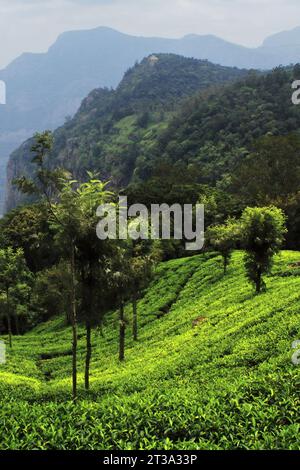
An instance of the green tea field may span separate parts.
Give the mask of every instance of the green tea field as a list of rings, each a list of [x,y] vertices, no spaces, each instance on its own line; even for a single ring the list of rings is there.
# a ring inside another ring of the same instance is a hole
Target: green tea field
[[[107,316],[102,329],[93,330],[93,354],[91,368],[91,389],[89,393],[84,391],[84,379],[85,331],[82,325],[79,329],[79,399],[75,405],[71,400],[71,328],[66,326],[63,315],[43,324],[21,337],[13,337],[13,349],[7,352],[7,363],[0,366],[0,450],[97,449],[178,449],[190,450],[225,449],[300,449],[300,367],[292,363],[292,343],[300,338],[300,252],[286,251],[277,256],[272,274],[266,277],[267,291],[257,296],[245,278],[242,252],[235,251],[227,275],[223,275],[221,258],[213,253],[161,263],[149,288],[138,304],[139,318],[139,340],[135,343],[131,337],[131,306],[127,304],[126,360],[121,364],[118,359],[118,319],[116,311]]]

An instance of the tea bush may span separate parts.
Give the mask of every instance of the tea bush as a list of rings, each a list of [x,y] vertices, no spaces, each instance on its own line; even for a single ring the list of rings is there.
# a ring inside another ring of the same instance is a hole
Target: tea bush
[[[101,331],[93,330],[93,357],[91,367],[91,390],[88,395],[83,388],[85,342],[83,326],[79,328],[79,399],[76,405],[70,401],[71,379],[71,359],[70,355],[71,331],[62,317],[51,320],[22,337],[15,337],[13,349],[8,352],[8,363],[0,367],[0,449],[148,449],[299,449],[300,417],[300,369],[291,362],[293,340],[300,339],[299,305],[300,295],[300,277],[297,270],[293,271],[300,258],[300,252],[284,252],[276,258],[273,273],[266,278],[267,292],[256,296],[244,273],[242,252],[235,252],[226,277],[222,272],[221,259],[216,254],[204,255],[162,263],[157,270],[155,279],[139,303],[140,336],[136,344],[131,337],[131,306],[127,305],[126,361],[121,365],[118,361],[118,331],[117,312],[112,312],[106,319]]]

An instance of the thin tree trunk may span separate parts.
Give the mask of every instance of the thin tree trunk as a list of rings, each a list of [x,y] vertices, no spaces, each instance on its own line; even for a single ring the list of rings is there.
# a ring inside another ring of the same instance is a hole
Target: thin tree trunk
[[[228,258],[224,257],[224,263],[223,268],[224,266],[224,272],[223,270],[224,275],[226,275],[227,269],[227,259]]]
[[[91,333],[91,325],[89,319],[87,319],[86,322],[86,353],[85,374],[85,389],[89,391],[90,386],[89,382],[90,364],[91,359],[92,355]]]
[[[227,252],[225,255],[224,253],[223,259],[224,275],[228,274],[227,273],[227,269],[229,265],[230,256]]]
[[[6,292],[7,308],[7,325],[8,329],[9,343],[10,348],[12,348],[12,330],[11,321],[10,310],[9,297],[9,293],[7,288]]]
[[[120,325],[119,340],[119,359],[120,361],[124,361],[125,357],[125,336],[126,326],[124,316],[124,305],[123,300],[121,300],[119,312],[120,314],[119,321]]]
[[[256,284],[256,293],[258,293],[259,294],[261,290],[261,271],[259,268],[258,272]]]
[[[258,280],[257,278],[256,287],[256,293],[260,293],[261,289],[261,277],[259,276]]]
[[[90,388],[90,366],[92,355],[92,344],[91,340],[92,332],[92,321],[94,310],[93,311],[94,303],[94,292],[93,271],[91,261],[89,261],[88,274],[87,278],[85,275],[84,268],[82,268],[82,274],[83,294],[84,306],[86,322],[86,347],[85,370],[85,389],[88,391]]]
[[[20,335],[19,319],[17,313],[15,315],[15,322],[16,334],[19,335]]]
[[[9,314],[7,314],[8,329],[9,341],[9,345],[11,349],[12,347],[12,334],[11,319]]]
[[[133,337],[134,341],[137,341],[138,339],[138,327],[137,308],[137,302],[136,295],[134,292],[132,300],[133,314]]]
[[[75,249],[74,242],[72,242],[71,251],[71,284],[72,282],[71,289],[71,313],[72,335],[73,339],[72,340],[72,390],[73,400],[76,401],[77,397],[77,311],[76,307],[75,274]]]

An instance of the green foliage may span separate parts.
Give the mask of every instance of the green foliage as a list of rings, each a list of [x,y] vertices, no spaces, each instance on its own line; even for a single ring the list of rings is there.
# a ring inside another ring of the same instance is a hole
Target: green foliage
[[[245,72],[171,55],[161,55],[145,59],[127,73],[117,90],[96,90],[85,100],[76,116],[52,135],[49,131],[38,135],[23,147],[35,158],[24,157],[24,176],[17,181],[18,189],[32,197],[42,197],[42,203],[18,209],[1,221],[0,278],[0,312],[6,312],[10,343],[12,334],[11,315],[14,306],[16,319],[24,314],[30,287],[24,256],[36,277],[28,318],[50,319],[22,337],[17,337],[7,363],[0,371],[0,449],[268,449],[281,448],[298,449],[299,417],[297,413],[299,375],[290,362],[290,344],[299,336],[299,252],[282,252],[271,275],[271,268],[285,237],[285,215],[276,207],[257,207],[244,210],[240,227],[229,215],[238,216],[251,200],[254,205],[275,204],[295,215],[294,241],[299,227],[299,138],[290,132],[299,131],[299,109],[290,103],[290,80],[295,71],[278,68],[269,74],[250,74],[238,83],[207,90],[209,86],[244,76]],[[85,170],[99,170],[110,177],[114,186],[126,186],[130,202],[159,203],[204,203],[207,208],[210,244],[216,252],[161,264],[153,273],[153,253],[160,253],[164,259],[182,255],[182,241],[154,243],[152,247],[141,244],[102,242],[96,238],[96,207],[114,198],[107,185]],[[233,251],[241,235],[245,251],[246,274],[259,293],[268,279],[268,291],[262,296],[254,296],[244,278],[243,254]],[[75,181],[56,166],[58,161],[75,173]],[[133,300],[133,336],[126,329],[130,315]],[[71,376],[76,404],[69,402]],[[215,263],[222,263],[227,276],[221,275]],[[183,103],[183,99],[200,90],[204,91]],[[137,339],[137,311],[139,320],[139,343]],[[119,362],[117,356],[118,326],[119,330]],[[64,319],[67,311],[71,326]]]
[[[51,267],[37,273],[32,291],[30,306],[32,312],[34,312],[34,317],[35,323],[45,322],[54,316],[60,315],[64,312],[66,312],[69,319],[70,301],[70,288],[71,282],[69,269],[67,263],[62,261],[61,262]]]
[[[268,135],[255,142],[253,152],[247,156],[245,160],[241,161],[239,166],[234,175],[233,182],[233,188],[245,201],[250,202],[259,203],[260,205],[273,203],[285,200],[291,195],[299,192],[300,170],[300,136],[296,133],[283,136],[274,136]]]
[[[24,175],[14,180],[12,184],[15,184],[19,191],[25,194],[43,197],[48,201],[49,201],[58,193],[60,180],[66,176],[66,172],[62,169],[58,168],[54,169],[50,169],[47,165],[47,159],[53,147],[53,135],[51,131],[47,131],[35,134],[33,144],[30,149],[32,156],[31,163],[35,168],[34,174],[33,178],[28,178]]]
[[[233,249],[237,247],[237,243],[239,236],[240,232],[240,228],[237,222],[233,219],[228,219],[225,224],[211,227],[208,231],[206,236],[209,242],[213,249],[221,254],[223,258],[224,274],[225,274],[230,261],[231,256]]]
[[[20,207],[7,214],[0,222],[2,237],[1,246],[6,247],[10,246],[16,249],[22,249],[28,266],[31,271],[35,273],[51,266],[58,260],[60,253],[55,247],[53,241],[54,234],[49,225],[49,216],[47,206],[42,203]]]
[[[27,266],[21,249],[14,250],[10,247],[4,249],[0,249],[0,293],[2,296],[2,314],[5,314],[7,321],[7,328],[9,336],[9,343],[12,348],[12,318],[15,318],[16,322],[16,332],[19,333],[18,315],[23,314],[29,302],[30,286],[31,276]],[[3,303],[5,307],[3,310]]]
[[[62,166],[73,174],[80,181],[86,180],[86,170],[97,171],[106,179],[110,179],[116,187],[125,186],[136,177],[139,181],[138,173],[146,171],[144,163],[153,158],[153,148],[159,135],[165,128],[170,118],[179,107],[184,99],[211,86],[228,82],[247,75],[247,71],[213,64],[207,61],[186,58],[172,54],[157,54],[158,61],[154,65],[146,58],[129,70],[116,90],[101,89],[95,90],[84,100],[78,112],[73,119],[54,132],[54,146],[47,161],[50,167]],[[18,171],[17,178],[23,175],[31,176],[33,169],[31,158],[31,147],[34,141],[30,140],[10,157]],[[19,196],[14,191],[14,199],[19,201]],[[12,200],[10,208],[14,205]]]
[[[297,72],[297,68],[278,68],[268,73],[250,72],[221,68],[204,61],[183,58],[172,54],[161,54],[153,63],[148,57],[128,71],[116,90],[95,90],[84,101],[75,118],[53,133],[54,143],[52,151],[47,150],[45,169],[49,172],[59,164],[72,172],[79,182],[88,180],[87,170],[99,172],[115,189],[125,188],[130,200],[148,204],[160,202],[195,203],[204,196],[217,205],[209,207],[209,225],[223,222],[230,216],[239,217],[246,206],[273,205],[282,208],[289,217],[287,244],[288,248],[298,249],[300,232],[299,203],[299,108],[291,103],[291,83]],[[30,149],[34,141],[30,140],[14,155],[13,160],[20,174],[29,175],[33,172]],[[181,255],[180,249],[171,246],[169,251]],[[48,136],[45,132],[44,137],[46,148]],[[36,148],[37,160],[40,149]]]
[[[251,205],[258,205],[262,206],[274,204],[284,210],[288,217],[287,227],[289,232],[287,240],[290,246],[297,247],[299,242],[299,234],[300,228],[299,219],[300,197],[299,189],[300,177],[300,138],[298,134],[291,134],[283,136],[274,136],[268,135],[255,142],[253,150],[247,157],[239,163],[233,174],[231,186],[231,193],[236,195],[244,206]]]
[[[54,319],[22,337],[18,337],[6,365],[0,367],[0,449],[104,449],[109,450],[156,449],[206,449],[299,450],[299,369],[291,363],[291,343],[299,337],[299,294],[300,278],[295,267],[299,261],[299,252],[282,252],[275,260],[273,274],[268,277],[268,291],[262,296],[254,296],[244,278],[243,253],[235,251],[226,277],[220,275],[215,261],[222,258],[209,254],[162,263],[158,268],[152,284],[138,304],[141,318],[139,340],[136,344],[127,330],[127,350],[126,361],[120,365],[117,358],[118,312],[112,312],[105,320],[102,331],[94,331],[94,354],[91,365],[91,390],[88,396],[83,390],[85,341],[83,325],[79,327],[79,399],[76,405],[68,401],[71,371],[69,342],[70,328],[65,326],[62,316]],[[168,311],[158,319],[156,312],[169,301]],[[131,311],[129,304],[124,310],[127,318]],[[295,274],[287,277],[283,273]]]
[[[248,279],[255,284],[257,294],[266,286],[261,276],[270,272],[273,262],[274,255],[278,253],[283,243],[286,230],[285,223],[286,219],[282,210],[275,207],[265,207],[261,208],[246,208],[243,213],[241,220],[241,228],[242,242],[246,251],[245,262]]]
[[[157,159],[161,160],[162,155],[171,162],[183,161],[192,173],[197,172],[198,181],[204,183],[213,183],[228,178],[237,165],[248,154],[256,140],[263,136],[269,135],[274,136],[286,135],[293,132],[299,132],[299,107],[293,105],[291,101],[291,83],[294,75],[291,70],[279,68],[269,73],[263,74],[251,73],[245,78],[239,81],[208,92],[201,93],[187,101],[173,118],[159,139]]]

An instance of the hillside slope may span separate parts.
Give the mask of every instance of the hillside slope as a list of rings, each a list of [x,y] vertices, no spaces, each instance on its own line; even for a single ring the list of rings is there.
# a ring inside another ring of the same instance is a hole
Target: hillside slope
[[[0,108],[0,164],[5,165],[10,153],[34,133],[46,129],[53,130],[64,123],[67,116],[73,116],[78,109],[82,100],[91,90],[101,87],[116,87],[127,69],[150,54],[157,53],[174,53],[199,59],[209,59],[216,63],[233,66],[243,63],[250,68],[254,63],[262,67],[267,66],[267,60],[257,52],[212,36],[201,36],[193,35],[178,39],[137,37],[128,35],[106,27],[101,27],[90,30],[74,31],[63,33],[46,53],[24,53],[0,72],[0,79],[7,83],[7,105]],[[2,182],[0,178],[0,206],[3,199]]]
[[[126,70],[138,61],[152,53],[172,53],[209,61],[226,66],[245,68],[270,69],[281,64],[286,65],[299,62],[300,44],[300,28],[272,36],[266,40],[262,46],[253,49],[234,44],[211,35],[202,36],[193,34],[177,39],[137,37],[128,35],[106,27],[100,27],[89,31],[73,31],[62,34],[46,53],[24,53],[0,72],[0,80],[5,80],[7,87],[7,105],[0,108],[0,166],[5,166],[10,153],[35,132],[55,128],[63,124],[67,116],[73,116],[79,106],[81,101],[92,89],[100,87],[116,87]],[[4,182],[0,176],[0,207],[4,196]]]
[[[160,175],[163,185],[170,171],[179,172],[179,181],[186,181],[213,186],[219,183],[226,189],[236,168],[253,147],[254,143],[263,136],[279,136],[300,133],[300,108],[292,103],[292,83],[299,73],[299,67],[279,68],[265,74],[221,67],[206,62],[169,55],[157,55],[161,59],[152,67],[148,58],[128,72],[115,92],[104,90],[95,90],[86,98],[75,118],[55,132],[55,145],[51,160],[53,164],[62,165],[72,170],[78,178],[85,178],[87,168],[100,172],[102,178],[111,180],[117,189],[124,187],[129,183],[138,184],[150,181],[153,176]],[[11,181],[20,175],[30,173],[30,148],[33,142],[29,140],[11,155],[8,167],[8,198],[7,209],[11,209],[19,203],[20,196],[11,185]],[[199,92],[192,92],[198,87]]]
[[[185,58],[174,54],[158,54],[147,57],[127,71],[117,90],[96,89],[85,99],[75,117],[55,132],[55,145],[51,159],[53,165],[57,164],[73,171],[77,178],[86,178],[86,170],[98,170],[103,177],[110,179],[119,187],[128,183],[134,171],[137,157],[143,158],[144,150],[156,140],[156,135],[166,124],[170,116],[185,98],[189,97],[199,91],[235,80],[247,75],[247,71],[213,64],[206,61]],[[7,210],[13,208],[18,202],[18,195],[9,184],[16,176],[29,173],[32,156],[30,150],[33,140],[29,140],[11,155],[8,166]]]
[[[148,162],[149,167],[158,164],[164,159],[173,164],[180,162],[199,183],[213,184],[222,179],[230,179],[237,163],[241,161],[244,155],[253,148],[253,143],[258,139],[267,135],[271,136],[286,135],[292,133],[300,133],[300,107],[293,105],[291,84],[298,73],[297,65],[294,69],[286,68],[278,68],[269,73],[259,75],[253,73],[240,80],[212,92],[202,93],[189,99],[169,123],[164,132],[159,136],[156,151],[156,163],[154,154]],[[146,164],[137,162],[137,174],[142,174]]]
[[[300,369],[291,363],[291,343],[300,338],[299,308],[300,290],[299,252],[284,252],[277,257],[273,273],[266,279],[268,291],[256,297],[244,276],[241,252],[235,252],[226,278],[222,274],[221,258],[213,254],[172,261],[160,265],[154,281],[139,304],[140,320],[140,339],[135,345],[127,327],[126,363],[120,364],[117,359],[118,325],[116,313],[108,316],[102,331],[93,331],[92,391],[88,397],[83,391],[84,331],[80,328],[80,399],[76,406],[69,402],[71,384],[70,329],[65,327],[62,318],[52,320],[21,338],[15,338],[13,351],[9,353],[7,365],[0,367],[0,449],[247,449],[300,449],[299,440],[300,423],[299,408]],[[129,323],[131,311],[127,305],[126,312]]]

